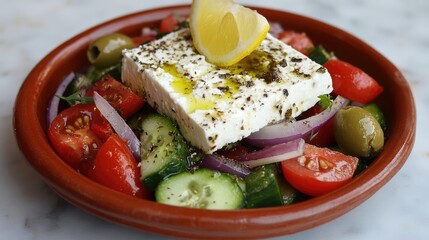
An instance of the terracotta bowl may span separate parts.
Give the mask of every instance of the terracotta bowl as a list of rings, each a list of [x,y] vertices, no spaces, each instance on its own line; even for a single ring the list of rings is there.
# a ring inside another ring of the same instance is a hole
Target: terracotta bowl
[[[410,88],[400,71],[378,52],[357,38],[341,30],[321,22],[305,17],[285,12],[260,8],[254,8],[270,20],[280,22],[285,28],[306,32],[315,43],[324,45],[327,50],[334,51],[337,56],[363,69],[383,85],[385,91],[377,101],[384,112],[389,129],[385,148],[369,168],[356,177],[351,183],[329,194],[289,206],[245,210],[225,211],[213,211],[174,207],[132,197],[113,191],[94,182],[73,170],[61,160],[50,145],[46,134],[47,124],[46,119],[48,103],[62,79],[71,72],[81,70],[88,66],[85,51],[90,41],[102,35],[113,32],[120,32],[130,35],[138,35],[143,26],[156,26],[162,18],[174,11],[180,14],[189,14],[189,6],[174,6],[135,13],[100,24],[78,35],[59,46],[40,61],[27,77],[20,90],[15,103],[14,124],[18,144],[28,161],[52,189],[67,201],[92,214],[109,221],[146,231],[174,236],[204,238],[258,238],[290,234],[320,225],[344,214],[370,197],[397,173],[408,157],[414,143],[416,120],[415,106]]]

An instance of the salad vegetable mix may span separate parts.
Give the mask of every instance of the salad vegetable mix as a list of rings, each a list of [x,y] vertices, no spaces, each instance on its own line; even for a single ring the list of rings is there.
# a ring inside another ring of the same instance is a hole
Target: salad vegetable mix
[[[255,208],[286,205],[331,192],[350,182],[354,176],[367,167],[384,145],[386,126],[382,111],[373,101],[384,90],[375,80],[359,68],[337,58],[320,45],[315,45],[307,34],[284,29],[276,23],[269,23],[273,26],[270,33],[323,66],[332,76],[333,90],[332,94],[320,96],[319,102],[296,118],[267,126],[238,142],[230,144],[211,154],[206,154],[190,144],[182,135],[175,120],[158,113],[146,103],[147,99],[135,93],[121,82],[121,51],[126,48],[132,48],[160,38],[170,32],[189,27],[187,17],[171,14],[161,21],[158,27],[144,28],[141,36],[127,36],[117,33],[102,36],[88,46],[87,57],[91,64],[85,71],[70,74],[59,87],[48,109],[48,135],[53,148],[64,161],[78,172],[107,187],[140,198],[154,200],[161,203],[194,208],[219,209]]]

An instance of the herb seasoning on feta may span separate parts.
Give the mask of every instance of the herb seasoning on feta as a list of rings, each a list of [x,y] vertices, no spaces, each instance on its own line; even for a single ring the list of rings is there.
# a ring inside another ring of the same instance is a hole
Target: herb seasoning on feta
[[[130,50],[124,50],[123,55],[122,80],[136,92],[147,99],[148,103],[159,112],[173,118],[177,122],[184,137],[193,145],[208,153],[212,153],[229,143],[236,142],[267,125],[288,118],[293,118],[314,105],[319,100],[318,96],[330,93],[333,89],[330,75],[322,66],[314,62],[304,55],[268,34],[256,50],[236,64],[226,67],[220,67],[207,62],[204,56],[198,53],[193,45],[189,29],[184,29],[169,34],[160,39]]]

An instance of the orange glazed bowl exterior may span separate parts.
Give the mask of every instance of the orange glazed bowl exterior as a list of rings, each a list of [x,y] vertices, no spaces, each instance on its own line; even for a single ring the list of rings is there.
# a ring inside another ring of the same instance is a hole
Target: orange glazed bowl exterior
[[[416,121],[415,105],[410,88],[400,71],[384,57],[368,45],[355,37],[337,28],[309,18],[285,12],[261,8],[253,8],[272,21],[278,22],[288,29],[305,32],[317,44],[321,44],[338,57],[357,66],[373,77],[384,87],[384,91],[377,101],[385,115],[388,127],[387,138],[384,149],[367,169],[354,178],[352,182],[341,188],[328,194],[291,205],[258,209],[226,210],[207,210],[175,207],[129,196],[105,187],[80,174],[67,165],[55,152],[49,142],[47,135],[47,107],[59,84],[69,73],[85,69],[89,64],[86,55],[86,49],[90,42],[100,36],[114,32],[120,32],[132,36],[138,36],[143,26],[157,26],[160,20],[172,12],[189,15],[190,6],[174,6],[140,12],[121,17],[98,25],[76,36],[59,46],[38,63],[25,80],[16,99],[14,113],[14,124],[17,141],[27,160],[53,190],[66,200],[87,212],[109,221],[145,231],[166,235],[190,238],[262,238],[290,234],[317,226],[343,215],[370,197],[397,173],[408,157],[414,144]]]

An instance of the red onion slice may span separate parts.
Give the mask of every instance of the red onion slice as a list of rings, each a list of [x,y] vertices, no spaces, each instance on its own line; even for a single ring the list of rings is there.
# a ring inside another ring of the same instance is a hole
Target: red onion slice
[[[58,110],[60,101],[60,98],[56,96],[63,96],[64,93],[67,87],[72,81],[74,79],[75,75],[74,73],[69,73],[71,74],[67,75],[58,87],[55,93],[50,102],[48,109],[48,117],[47,115],[48,127],[54,119],[58,114]]]
[[[141,158],[140,151],[140,140],[136,136],[132,130],[125,121],[113,107],[100,95],[95,91],[93,96],[95,105],[101,113],[108,121],[119,136],[126,142],[130,149],[133,155],[138,162]]]
[[[299,121],[289,122],[284,122],[267,126],[256,132],[247,137],[245,140],[248,143],[255,146],[262,146],[260,147],[270,146],[290,141],[295,139],[308,137],[310,134],[315,133],[330,119],[343,107],[348,104],[349,100],[345,98],[338,95],[330,108],[328,108],[319,114],[310,117]]]
[[[305,142],[301,137],[300,139],[296,139],[285,143],[281,143],[276,145],[270,146],[258,151],[249,153],[241,156],[237,159],[251,168],[272,163],[274,163],[301,156],[303,154]]]
[[[243,178],[250,174],[251,172],[249,168],[245,165],[242,163],[232,159],[228,158],[216,154],[212,154],[210,155],[206,155],[201,162],[199,166],[202,167],[211,169],[219,171],[233,174]]]

